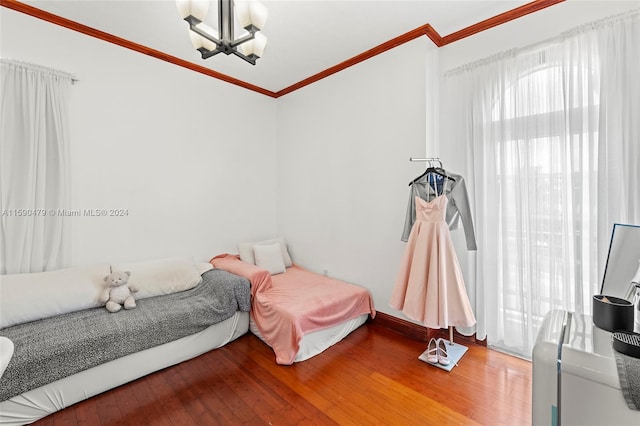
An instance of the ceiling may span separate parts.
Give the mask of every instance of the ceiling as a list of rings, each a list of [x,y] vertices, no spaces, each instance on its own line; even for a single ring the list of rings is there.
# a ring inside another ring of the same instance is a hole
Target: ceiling
[[[188,34],[188,24],[179,17],[174,0],[21,0],[26,4],[85,25],[151,48],[274,92],[290,86],[416,28],[428,23],[443,37],[484,20],[528,3],[514,0],[487,1],[481,0],[449,1],[412,0],[262,0],[269,10],[269,18],[262,32],[268,37],[268,44],[263,57],[253,66],[234,56],[218,55],[204,61],[191,45]],[[212,27],[216,27],[217,4],[214,0],[205,21]]]

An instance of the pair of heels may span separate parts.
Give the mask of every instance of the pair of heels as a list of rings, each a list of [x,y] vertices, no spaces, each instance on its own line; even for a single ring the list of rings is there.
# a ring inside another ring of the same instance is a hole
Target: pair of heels
[[[446,342],[443,338],[434,339],[436,338],[431,338],[428,345],[427,356],[427,362],[434,364],[440,364],[446,366],[450,364],[446,347]]]

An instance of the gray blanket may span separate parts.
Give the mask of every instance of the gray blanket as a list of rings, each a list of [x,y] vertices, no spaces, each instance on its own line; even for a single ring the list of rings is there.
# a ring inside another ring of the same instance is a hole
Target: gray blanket
[[[248,280],[225,271],[214,269],[203,274],[203,282],[192,289],[178,293],[139,300],[135,309],[110,313],[104,307],[85,310],[0,329],[0,334],[12,340],[16,351],[0,381],[0,402],[30,390],[115,359],[196,333],[212,325],[232,317],[236,311],[250,311],[250,285]]]

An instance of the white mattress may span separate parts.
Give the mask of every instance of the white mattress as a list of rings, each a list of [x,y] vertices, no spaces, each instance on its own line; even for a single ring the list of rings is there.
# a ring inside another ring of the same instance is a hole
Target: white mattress
[[[78,402],[156,371],[182,362],[229,343],[247,332],[249,327],[249,312],[236,312],[233,317],[212,326],[198,333],[152,348],[117,359],[27,392],[0,403],[0,425],[21,425],[30,423]]]
[[[353,331],[366,322],[369,314],[367,313],[334,326],[313,332],[305,334],[300,342],[300,348],[295,358],[294,362],[298,362],[306,360],[322,352],[340,341]],[[250,331],[263,341],[268,344],[264,339],[251,317],[249,327]]]

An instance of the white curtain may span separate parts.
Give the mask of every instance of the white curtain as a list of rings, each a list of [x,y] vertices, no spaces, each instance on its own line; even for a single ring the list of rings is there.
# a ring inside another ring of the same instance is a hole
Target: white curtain
[[[11,60],[1,59],[0,112],[0,209],[2,213],[0,225],[0,273],[5,274],[44,271],[68,266],[69,246],[69,233],[67,219],[61,210],[69,208],[68,101],[72,79],[70,75],[46,68]]]
[[[504,53],[449,72],[446,77],[445,95],[450,102],[448,114],[452,121],[447,128],[452,139],[464,141],[471,159],[468,172],[477,233],[478,250],[471,266],[472,297],[478,321],[475,332],[479,338],[487,338],[489,345],[529,358],[543,317],[550,310],[557,308],[590,315],[592,294],[598,294],[613,222],[640,223],[640,64],[640,15],[637,11],[581,27],[537,46]]]
[[[623,19],[602,22],[605,27],[596,32],[601,60],[602,85],[599,116],[600,124],[599,168],[601,172],[597,190],[600,197],[598,233],[599,249],[599,260],[603,261],[606,257],[612,230],[612,223],[640,224],[640,10]]]

